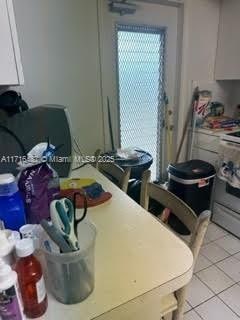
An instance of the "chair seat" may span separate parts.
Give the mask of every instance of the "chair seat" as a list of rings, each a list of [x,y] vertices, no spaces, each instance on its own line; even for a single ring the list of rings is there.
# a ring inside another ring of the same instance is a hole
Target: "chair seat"
[[[125,313],[120,316],[119,319],[138,320],[147,320],[145,319],[156,320],[165,319],[165,316],[170,314],[178,308],[177,300],[174,294],[170,294],[159,299],[159,297],[155,294],[152,295],[150,294],[139,299],[137,303],[135,302],[128,306],[128,310],[129,314],[125,312]]]
[[[155,320],[159,320],[170,314],[177,309],[178,305],[177,300],[174,294],[173,293],[158,299],[160,298],[156,295],[151,295],[139,299],[138,303],[133,305],[130,312],[131,316],[127,317],[125,314],[123,318],[134,320],[144,320],[148,319]]]
[[[171,316],[171,312],[175,311],[177,308],[177,301],[173,293],[161,298],[155,293],[148,292],[150,293],[144,295],[136,300],[132,300],[125,304],[119,307],[114,309],[108,313],[106,313],[99,317],[99,320],[124,320],[122,319],[131,320],[159,320],[163,318],[164,320],[171,319],[167,316]]]
[[[173,293],[166,296],[162,297],[160,304],[160,312],[162,317],[176,310],[178,306],[177,300],[174,294]]]

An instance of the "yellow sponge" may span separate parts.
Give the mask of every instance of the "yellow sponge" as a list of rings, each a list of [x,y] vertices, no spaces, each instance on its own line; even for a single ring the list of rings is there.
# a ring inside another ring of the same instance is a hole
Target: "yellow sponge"
[[[88,178],[83,179],[81,178],[75,178],[77,179],[71,178],[73,179],[67,179],[60,182],[60,186],[61,190],[72,189],[79,189],[86,186],[90,185],[96,182],[96,180]]]

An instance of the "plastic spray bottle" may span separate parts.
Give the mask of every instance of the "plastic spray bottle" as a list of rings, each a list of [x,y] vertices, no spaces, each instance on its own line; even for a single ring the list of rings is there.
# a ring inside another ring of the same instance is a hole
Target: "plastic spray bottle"
[[[1,258],[0,260],[0,318],[3,320],[23,320],[21,301],[19,298],[17,287],[17,273],[11,269],[11,267],[5,263]]]

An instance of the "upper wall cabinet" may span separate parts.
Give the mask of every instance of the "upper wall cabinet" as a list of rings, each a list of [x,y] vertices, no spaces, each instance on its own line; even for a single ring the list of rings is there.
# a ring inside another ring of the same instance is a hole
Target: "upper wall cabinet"
[[[222,5],[220,18],[218,46],[217,51],[215,71],[215,80],[233,80],[240,79],[240,38],[239,34],[240,26],[240,0],[222,0]]]
[[[16,27],[15,19],[12,0],[0,0],[0,39],[1,43],[0,48],[0,85],[19,85],[24,84],[23,72],[22,67]]]

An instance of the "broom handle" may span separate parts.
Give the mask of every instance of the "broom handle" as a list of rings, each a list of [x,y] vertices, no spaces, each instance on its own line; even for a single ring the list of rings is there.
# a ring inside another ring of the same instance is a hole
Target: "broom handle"
[[[186,121],[184,127],[180,142],[177,153],[176,158],[176,164],[179,160],[182,149],[185,138],[188,128],[188,126],[192,116],[194,102],[195,102],[198,96],[199,92],[199,88],[197,86],[194,90],[192,97],[190,106],[188,112]]]

